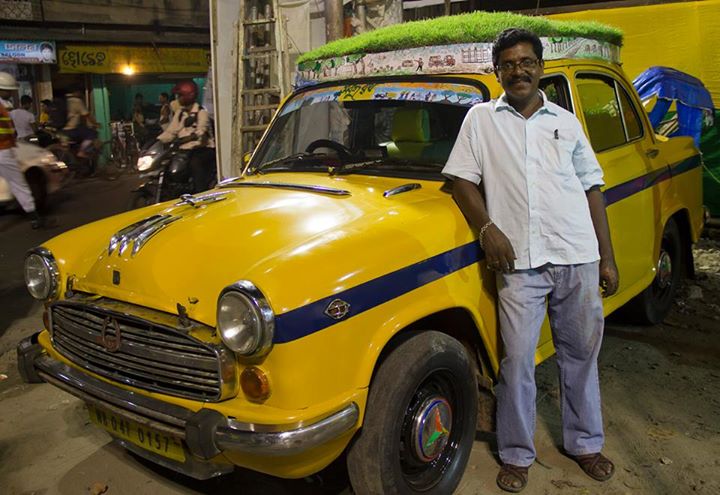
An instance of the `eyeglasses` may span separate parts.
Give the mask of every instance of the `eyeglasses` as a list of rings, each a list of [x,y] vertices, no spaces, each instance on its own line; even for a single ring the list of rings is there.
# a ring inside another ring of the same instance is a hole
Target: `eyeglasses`
[[[525,58],[517,62],[510,61],[502,63],[497,66],[497,70],[501,72],[508,73],[512,73],[518,67],[523,70],[530,70],[536,67],[539,63],[539,59]]]

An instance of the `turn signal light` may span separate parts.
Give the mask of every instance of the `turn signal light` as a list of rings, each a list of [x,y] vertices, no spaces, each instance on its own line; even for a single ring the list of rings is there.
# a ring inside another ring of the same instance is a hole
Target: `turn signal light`
[[[245,368],[240,377],[240,381],[241,387],[246,397],[253,402],[262,402],[268,399],[271,393],[269,380],[266,374],[259,368],[254,366]]]

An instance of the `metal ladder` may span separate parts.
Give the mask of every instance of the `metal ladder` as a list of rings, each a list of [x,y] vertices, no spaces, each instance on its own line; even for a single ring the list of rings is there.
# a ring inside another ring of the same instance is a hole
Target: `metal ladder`
[[[267,127],[275,111],[284,97],[288,94],[290,86],[290,75],[285,20],[280,13],[279,0],[241,0],[241,28],[238,34],[238,51],[241,55],[238,77],[239,90],[238,114],[242,119],[237,138],[243,155],[253,151]]]

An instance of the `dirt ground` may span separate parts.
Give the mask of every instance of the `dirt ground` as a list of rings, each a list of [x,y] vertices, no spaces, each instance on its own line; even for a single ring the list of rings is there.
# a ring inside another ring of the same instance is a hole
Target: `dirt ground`
[[[609,320],[599,361],[607,439],[605,453],[616,462],[617,475],[607,483],[597,483],[584,476],[573,462],[559,454],[560,426],[555,360],[551,359],[538,367],[538,420],[536,438],[538,460],[530,472],[530,483],[524,494],[650,495],[679,494],[720,494],[720,231],[710,231],[710,238],[703,239],[695,248],[697,279],[685,285],[665,324],[652,327],[636,327]],[[48,384],[30,385],[22,384],[16,371],[15,342],[34,331],[40,321],[40,304],[29,305],[25,317],[15,319],[0,341],[0,493],[13,495],[106,493],[111,495],[170,494],[351,494],[341,464],[309,479],[288,481],[243,471],[215,480],[200,483],[138,459],[112,443],[108,435],[91,425],[82,402]],[[501,494],[494,481],[497,470],[494,436],[479,434],[464,478],[458,491],[460,495]]]

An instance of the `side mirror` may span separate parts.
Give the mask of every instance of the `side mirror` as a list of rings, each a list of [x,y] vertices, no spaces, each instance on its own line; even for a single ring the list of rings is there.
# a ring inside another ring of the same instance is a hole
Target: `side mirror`
[[[243,156],[243,166],[248,164],[252,156],[252,153],[254,152],[246,152]]]

